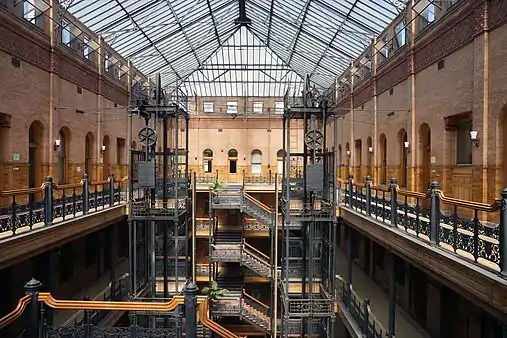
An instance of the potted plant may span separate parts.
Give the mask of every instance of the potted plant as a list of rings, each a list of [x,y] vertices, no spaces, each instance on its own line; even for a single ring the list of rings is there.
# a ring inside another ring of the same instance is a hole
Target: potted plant
[[[219,191],[222,190],[223,186],[221,182],[217,179],[212,183],[210,185],[210,187],[209,187],[212,193],[213,202],[216,204],[218,204],[219,203],[218,194]]]
[[[211,281],[209,286],[204,287],[202,290],[202,294],[212,301],[221,299],[229,293],[228,289],[218,287],[218,283],[215,281]]]

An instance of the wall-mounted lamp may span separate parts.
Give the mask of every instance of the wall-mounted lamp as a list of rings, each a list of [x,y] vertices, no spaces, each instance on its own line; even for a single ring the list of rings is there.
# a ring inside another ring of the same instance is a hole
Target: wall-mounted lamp
[[[59,139],[55,139],[54,142],[54,151],[58,151],[60,146],[61,142]]]
[[[368,150],[371,155],[373,152],[373,147],[370,146],[369,148],[368,146]]]
[[[348,157],[349,155],[349,158],[351,154],[350,150],[347,150],[346,153]]]
[[[101,150],[102,155],[106,150],[106,145],[102,145]]]
[[[409,141],[405,141],[404,144],[404,149],[408,152],[410,152],[410,143]]]
[[[479,147],[478,131],[476,131],[472,130],[471,132],[470,130],[470,136],[472,143],[473,144],[477,147]]]

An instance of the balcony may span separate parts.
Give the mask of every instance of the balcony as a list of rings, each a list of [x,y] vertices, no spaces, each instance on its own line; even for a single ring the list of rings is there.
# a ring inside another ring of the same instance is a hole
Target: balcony
[[[86,174],[79,184],[58,185],[54,183],[51,177],[46,178],[45,182],[38,188],[23,189],[0,192],[0,253],[0,264],[51,245],[67,238],[117,220],[124,217],[127,197],[125,192],[127,183],[125,180],[115,180],[112,173],[106,181],[90,182]],[[33,240],[34,236],[38,236],[38,241]],[[93,221],[96,217],[101,222]]]
[[[196,174],[196,185],[197,191],[208,191],[211,184],[217,180],[224,185],[238,186],[242,186],[245,190],[253,193],[258,192],[275,192],[275,182],[278,180],[279,185],[282,181],[281,176],[273,172],[262,175],[250,175],[243,171],[241,173],[235,174],[225,174],[220,176],[218,172],[212,173],[200,174]]]

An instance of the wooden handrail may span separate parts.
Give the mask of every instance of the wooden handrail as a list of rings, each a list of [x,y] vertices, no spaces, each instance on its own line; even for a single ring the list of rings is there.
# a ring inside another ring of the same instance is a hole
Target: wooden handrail
[[[23,313],[27,306],[31,301],[31,297],[30,295],[26,295],[20,299],[17,304],[14,310],[6,315],[4,317],[0,318],[0,329],[4,328],[5,327],[20,317]]]
[[[467,201],[458,199],[445,196],[441,190],[437,190],[437,194],[439,195],[441,203],[442,202],[460,207],[463,207],[471,209],[476,209],[479,211],[483,211],[490,212],[498,210],[500,206],[501,202],[499,199],[495,199],[495,200],[492,204],[480,203],[481,202]]]
[[[265,254],[259,250],[247,243],[245,238],[243,238],[243,243],[246,247],[248,249],[253,251],[269,261],[270,257]]]
[[[242,338],[210,319],[209,314],[209,300],[205,299],[199,302],[199,296],[198,298],[199,310],[197,319],[205,326],[212,331],[216,333],[221,337],[226,338]]]
[[[422,199],[426,199],[430,197],[430,194],[428,190],[426,193],[419,192],[416,192],[405,190],[400,189],[399,186],[396,186],[396,190],[398,194],[409,197],[417,198]]]
[[[37,299],[53,309],[64,310],[99,310],[122,311],[162,311],[166,312],[174,310],[179,305],[184,304],[184,296],[175,296],[168,302],[157,303],[137,302],[105,301],[90,301],[68,300],[61,300],[55,299],[50,293],[44,292],[40,292]]]
[[[271,212],[271,209],[266,205],[254,198],[250,195],[247,193],[245,192],[243,193],[246,198],[253,203],[264,209],[265,211],[270,212]]]
[[[246,292],[244,288],[243,290],[243,294],[249,299],[263,307],[269,310],[270,307],[265,304],[251,295]]]

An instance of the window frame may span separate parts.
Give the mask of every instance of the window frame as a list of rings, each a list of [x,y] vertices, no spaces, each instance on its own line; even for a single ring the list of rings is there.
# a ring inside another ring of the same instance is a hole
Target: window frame
[[[275,114],[282,115],[284,113],[285,105],[283,101],[276,101],[275,104]],[[281,108],[280,106],[281,103]]]
[[[456,123],[456,141],[456,165],[461,166],[468,166],[473,164],[473,154],[472,142],[470,138],[470,131],[473,130],[473,123],[471,119],[466,119]],[[468,154],[464,154],[465,151]]]
[[[262,114],[263,112],[263,102],[256,101],[258,102],[252,102],[252,112],[255,114]],[[260,111],[259,108],[259,104],[260,106]]]
[[[72,42],[72,34],[70,28],[70,24],[68,21],[64,20],[62,20],[61,31],[61,37],[60,39],[62,44],[66,46],[70,47]],[[67,39],[65,38],[68,38],[68,41],[66,41]]]
[[[238,102],[236,101],[228,101],[227,104],[227,114],[238,114]],[[234,107],[234,110],[231,109],[231,107]]]
[[[207,101],[203,102],[203,113],[214,113],[214,102],[210,101]],[[207,107],[208,109],[210,104],[211,106],[211,110],[207,109]]]

